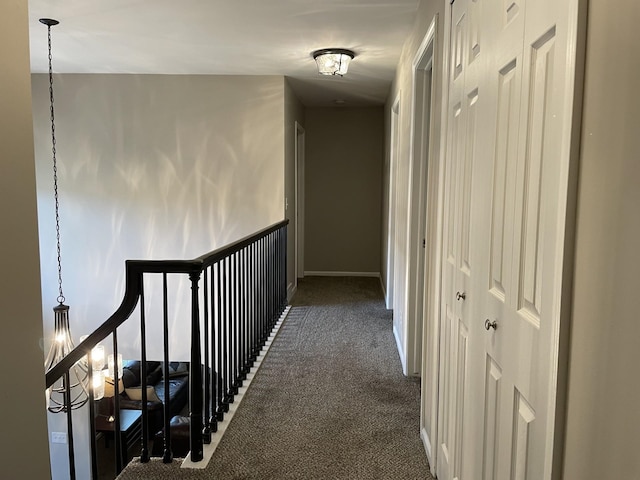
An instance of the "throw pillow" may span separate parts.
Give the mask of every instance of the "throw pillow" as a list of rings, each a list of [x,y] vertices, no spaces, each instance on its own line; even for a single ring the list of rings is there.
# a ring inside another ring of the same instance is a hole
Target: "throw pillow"
[[[131,400],[135,400],[142,401],[142,390],[140,386],[137,387],[125,388],[125,392]],[[147,402],[162,402],[156,393],[156,392],[153,386],[147,386],[146,390],[147,396]]]

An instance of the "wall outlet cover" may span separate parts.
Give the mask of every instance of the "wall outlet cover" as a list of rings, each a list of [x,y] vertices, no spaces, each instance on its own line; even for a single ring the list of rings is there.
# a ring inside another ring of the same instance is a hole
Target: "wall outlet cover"
[[[53,443],[62,444],[66,444],[67,442],[67,433],[65,432],[52,432],[51,435],[51,442]]]

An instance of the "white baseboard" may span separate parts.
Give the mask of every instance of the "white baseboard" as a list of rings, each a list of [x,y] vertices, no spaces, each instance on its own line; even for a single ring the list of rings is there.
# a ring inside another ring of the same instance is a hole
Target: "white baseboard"
[[[394,336],[402,367],[403,374],[407,377],[407,369],[406,358],[403,346],[398,333],[395,324],[393,327],[393,332]]]
[[[381,274],[379,277],[382,293],[385,300],[385,309],[386,307],[386,302],[387,294],[383,280]]]
[[[246,380],[236,396],[233,403],[229,405],[229,412],[224,415],[224,421],[219,423],[217,432],[212,433],[211,444],[203,444],[203,459],[199,462],[192,462],[190,459],[190,452],[183,461],[180,468],[205,469],[209,463],[226,430],[242,401],[246,393],[248,388],[259,369],[282,325],[288,314],[291,307],[287,306],[271,332],[268,339],[247,376]]]
[[[327,271],[304,271],[305,278],[307,276],[331,276],[354,277],[367,277],[380,278],[380,272],[349,272]]]
[[[432,445],[428,434],[425,428],[421,428],[420,433],[420,437],[422,441],[432,474],[435,474],[435,468],[433,460]]]
[[[291,283],[288,285],[287,292],[287,302],[290,303],[297,290],[297,285]]]

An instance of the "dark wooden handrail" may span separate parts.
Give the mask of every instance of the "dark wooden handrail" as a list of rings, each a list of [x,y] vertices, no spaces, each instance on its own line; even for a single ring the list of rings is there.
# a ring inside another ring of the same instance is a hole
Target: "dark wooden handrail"
[[[140,296],[143,273],[171,273],[198,274],[205,268],[214,264],[222,259],[239,251],[258,239],[289,224],[289,220],[283,220],[237,241],[191,260],[126,260],[125,265],[125,291],[123,299],[117,310],[102,324],[58,363],[45,373],[46,388],[50,387],[72,367],[85,356],[100,342],[126,321],[131,315],[135,309]]]

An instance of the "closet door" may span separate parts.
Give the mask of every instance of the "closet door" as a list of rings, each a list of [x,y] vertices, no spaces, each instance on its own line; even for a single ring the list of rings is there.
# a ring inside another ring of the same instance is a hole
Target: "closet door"
[[[577,19],[577,8],[570,14],[575,2],[509,0],[487,3],[486,28],[492,55],[487,64],[489,96],[494,99],[486,114],[496,120],[482,125],[483,155],[479,161],[486,193],[476,198],[479,229],[474,239],[480,252],[477,268],[484,281],[473,294],[477,301],[472,325],[485,327],[483,336],[471,336],[470,341],[481,341],[482,393],[472,414],[481,416],[483,425],[481,466],[476,459],[465,467],[467,478],[476,478],[479,470],[483,479],[551,479],[557,382],[561,294],[563,285],[564,246],[571,137],[573,89],[571,80],[575,67],[569,56],[575,52],[575,40],[568,37]]]
[[[553,454],[559,343],[565,252],[569,164],[572,136],[577,0],[497,0],[455,0],[451,6],[449,93],[447,105],[447,149],[444,168],[443,259],[440,331],[440,370],[437,474],[440,479],[551,479]]]
[[[473,280],[471,229],[471,208],[477,114],[478,95],[476,66],[472,63],[478,56],[477,36],[469,23],[477,4],[477,0],[456,0],[452,7],[451,42],[449,65],[450,69],[447,151],[444,168],[444,178],[443,265],[440,326],[441,358],[439,377],[439,432],[437,473],[439,479],[455,479],[460,477],[463,457],[463,439],[469,435],[463,418],[469,394],[468,387],[470,316],[473,300],[469,293]]]

